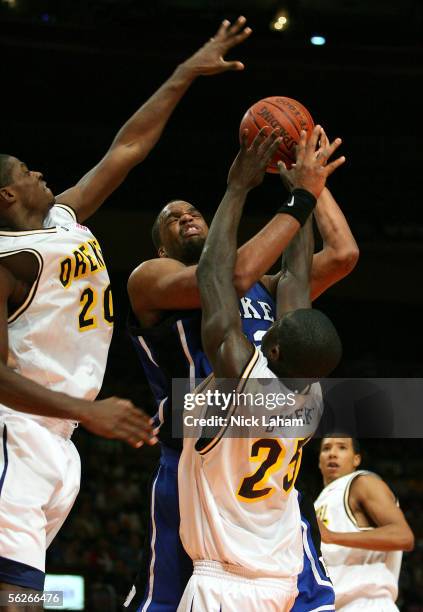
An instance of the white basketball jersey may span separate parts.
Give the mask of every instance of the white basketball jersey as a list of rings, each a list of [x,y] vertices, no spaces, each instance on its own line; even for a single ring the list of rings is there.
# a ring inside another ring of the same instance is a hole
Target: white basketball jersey
[[[228,438],[222,430],[218,435],[204,444],[200,450],[195,450],[198,437],[185,437],[178,473],[180,511],[181,515],[180,534],[185,549],[193,560],[210,560],[242,567],[256,577],[262,576],[283,578],[294,577],[302,570],[303,554],[299,508],[294,484],[301,461],[303,438]],[[256,349],[242,376],[238,392],[243,390],[248,379],[276,379],[275,375],[267,366],[267,361],[260,350]],[[314,384],[306,397],[307,403],[316,413],[316,427],[319,419],[322,404],[320,385]],[[211,389],[215,380],[212,374],[196,391]]]
[[[398,592],[398,580],[402,556],[402,551],[373,551],[330,544],[321,543],[323,557],[334,585],[336,597],[336,608],[341,607],[356,600],[368,597],[369,599],[389,597],[395,602]],[[360,475],[371,473],[363,470],[359,470],[337,479],[325,487],[316,500],[315,504],[316,514],[330,530],[338,532],[358,532],[369,528],[360,528],[349,506],[349,494],[351,485],[354,479]]]
[[[88,400],[94,400],[102,384],[113,327],[113,309],[109,278],[98,242],[87,228],[77,223],[75,213],[70,207],[60,204],[53,207],[45,220],[43,229],[28,231],[0,231],[0,259],[21,252],[28,252],[38,260],[39,268],[37,277],[25,301],[9,318],[9,350],[8,365],[16,372],[50,389]],[[27,415],[48,426],[59,420]],[[0,412],[10,412],[10,408],[0,405]]]

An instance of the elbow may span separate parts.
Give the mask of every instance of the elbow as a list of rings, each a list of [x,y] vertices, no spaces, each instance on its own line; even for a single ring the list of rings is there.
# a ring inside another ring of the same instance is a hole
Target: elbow
[[[235,270],[233,277],[233,285],[239,297],[241,297],[245,295],[256,281],[246,270],[240,271]]]
[[[196,269],[196,276],[198,285],[209,279],[213,273],[213,268],[211,260],[203,254],[201,257]]]
[[[342,277],[346,276],[351,273],[357,264],[360,255],[358,245],[352,245],[347,248],[341,250],[334,255],[334,264]]]
[[[413,550],[415,545],[415,539],[414,535],[411,530],[412,529],[407,529],[407,530],[403,535],[401,538],[401,548],[399,548],[403,551],[409,552]]]

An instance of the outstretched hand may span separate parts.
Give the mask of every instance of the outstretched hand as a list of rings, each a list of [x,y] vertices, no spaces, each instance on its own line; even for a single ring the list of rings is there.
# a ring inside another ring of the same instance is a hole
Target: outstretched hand
[[[242,134],[240,150],[229,171],[228,178],[228,185],[237,186],[247,190],[254,188],[262,182],[266,169],[279,146],[281,139],[279,135],[280,132],[278,128],[273,130],[268,135],[269,127],[265,126],[259,132],[248,148],[248,129],[244,130]]]
[[[154,434],[153,428],[152,419],[141,410],[135,407],[131,401],[122,399],[117,397],[111,397],[106,399],[97,401],[91,403],[88,409],[84,410],[83,416],[80,420],[81,424],[94,434],[111,439],[118,439],[126,442],[133,447],[138,448],[144,444],[154,445],[158,441]]]
[[[289,171],[283,162],[279,162],[278,165],[281,178],[286,187],[291,191],[296,188],[301,188],[306,190],[313,194],[317,199],[325,186],[326,180],[335,170],[345,162],[345,157],[342,156],[333,161],[328,163],[329,159],[342,142],[341,138],[337,138],[331,143],[330,143],[322,127],[317,124],[307,142],[307,133],[303,130],[301,133],[300,140],[296,150],[296,162]]]
[[[193,72],[194,76],[203,75],[212,75],[231,70],[244,70],[244,64],[239,61],[227,61],[223,58],[230,49],[244,41],[252,32],[251,28],[245,26],[246,18],[241,15],[233,25],[227,20],[224,20],[216,34],[202,47],[197,52],[184,62],[183,66]]]

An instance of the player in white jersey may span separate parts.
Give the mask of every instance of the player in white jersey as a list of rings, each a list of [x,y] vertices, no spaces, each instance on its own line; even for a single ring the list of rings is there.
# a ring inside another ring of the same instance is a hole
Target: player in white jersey
[[[322,553],[335,589],[336,609],[345,612],[365,611],[386,612],[398,610],[395,602],[398,592],[398,580],[401,563],[402,551],[411,550],[414,544],[413,534],[392,492],[378,475],[358,468],[362,460],[358,442],[353,438],[327,437],[322,439],[319,462],[325,487],[315,501],[316,512],[319,519],[322,537]]]
[[[177,67],[174,73],[119,131],[106,155],[77,183],[55,198],[40,172],[30,171],[23,162],[10,155],[0,155],[0,437],[0,599],[3,592],[43,588],[46,548],[62,524],[73,503],[79,487],[79,457],[70,439],[75,423],[79,422],[93,432],[106,437],[122,439],[138,448],[143,442],[156,443],[150,419],[128,402],[115,397],[93,403],[102,383],[113,324],[113,309],[109,281],[100,247],[83,223],[121,183],[132,168],[143,160],[154,146],[177,103],[197,76],[243,69],[241,62],[223,60],[226,52],[249,36],[251,30],[245,27],[245,18],[240,17],[234,25],[225,20],[216,35],[191,57]],[[5,610],[15,610],[12,600]]]
[[[286,437],[278,431],[273,438],[257,437],[252,429],[245,438],[229,438],[226,420],[210,439],[204,432],[195,438],[185,437],[183,453],[179,465],[179,499],[181,515],[181,539],[194,564],[194,571],[178,608],[180,612],[204,612],[212,610],[243,611],[248,612],[289,611],[297,594],[297,575],[301,571],[303,558],[300,519],[294,484],[299,465],[303,440]],[[328,318],[310,307],[310,283],[313,242],[310,215],[329,174],[344,162],[343,157],[326,165],[326,161],[340,143],[339,139],[315,151],[323,129],[318,125],[306,144],[306,133],[302,132],[295,166],[289,171],[281,166],[281,174],[292,190],[291,199],[279,210],[294,227],[295,236],[285,253],[286,274],[281,278],[278,290],[278,319],[263,336],[263,353],[249,342],[243,334],[238,311],[238,297],[232,281],[236,257],[236,239],[239,222],[248,191],[262,181],[265,169],[279,142],[277,130],[267,137],[262,130],[248,149],[245,137],[239,154],[229,172],[227,191],[214,217],[197,270],[197,275],[202,307],[202,339],[205,352],[213,367],[213,374],[196,391],[197,402],[205,390],[213,390],[219,379],[239,379],[238,394],[248,389],[248,383],[260,385],[255,379],[313,378],[326,375],[337,365],[341,352],[339,337]],[[315,382],[309,395],[296,395],[298,402],[316,416],[311,425],[317,426],[320,403],[320,387]],[[229,419],[238,412],[235,403],[225,416]],[[260,462],[256,470],[250,466],[253,461]],[[206,416],[210,415],[210,404],[204,408]]]

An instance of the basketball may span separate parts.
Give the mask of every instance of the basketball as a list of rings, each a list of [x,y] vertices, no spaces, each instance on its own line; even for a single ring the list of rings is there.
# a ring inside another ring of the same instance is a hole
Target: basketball
[[[295,161],[295,146],[299,143],[300,132],[303,128],[310,135],[314,127],[314,122],[308,110],[299,101],[286,97],[273,96],[263,99],[257,102],[250,107],[242,118],[240,126],[240,140],[244,130],[248,128],[248,146],[252,142],[262,127],[268,126],[274,129],[279,127],[282,140],[276,153],[266,170],[270,173],[278,173],[278,161],[283,161],[289,169]]]

